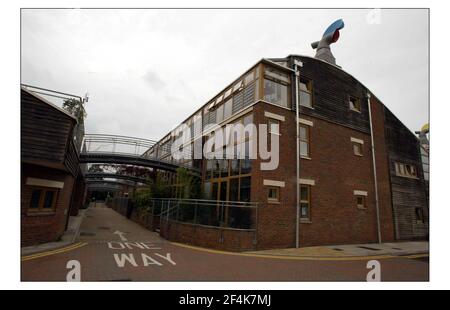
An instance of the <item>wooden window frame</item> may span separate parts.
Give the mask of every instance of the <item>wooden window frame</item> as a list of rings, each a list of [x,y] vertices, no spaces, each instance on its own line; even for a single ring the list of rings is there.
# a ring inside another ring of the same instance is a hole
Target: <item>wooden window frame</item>
[[[31,197],[30,195],[30,200],[27,208],[27,212],[32,213],[54,213],[56,209],[56,205],[59,195],[59,190],[58,188],[39,186],[29,186],[31,193],[31,195],[34,190],[41,190],[41,194],[40,195],[38,204],[38,208],[31,208]],[[51,208],[43,208],[44,204],[45,198],[47,192],[53,192],[53,199],[51,204]]]
[[[300,207],[301,209],[301,204],[307,204],[308,206],[308,217],[302,217],[302,213],[300,209],[300,220],[304,222],[310,222],[311,220],[311,185],[304,184],[300,184]],[[301,197],[301,191],[302,187],[307,188],[307,193],[308,195],[307,200],[303,200]]]
[[[275,134],[281,136],[281,123],[280,121],[275,119],[269,118],[268,121],[268,130],[269,134]],[[278,126],[278,132],[272,132],[271,128],[271,124],[277,124]]]
[[[400,162],[396,162],[394,163],[395,167],[396,176],[403,177],[407,178],[418,179],[417,169],[416,165],[412,164],[407,164]],[[414,171],[414,173],[409,173],[412,171]],[[403,173],[402,171],[403,169]]]
[[[352,143],[353,153],[355,156],[359,156],[362,157],[363,155],[363,143],[361,143],[353,141]],[[355,150],[355,146],[358,147],[359,147],[360,153],[356,152]]]
[[[306,159],[311,159],[311,139],[310,126],[303,124],[299,124],[300,129],[298,130],[300,131],[302,127],[306,129],[306,140],[302,139],[300,134],[299,138],[299,149],[300,157]],[[300,146],[301,146],[301,142],[305,142],[308,146],[307,153],[306,155],[301,155]]]
[[[349,108],[350,110],[356,112],[361,113],[362,108],[361,106],[361,102],[359,98],[350,95],[349,97],[348,95],[348,100]],[[358,103],[357,104],[358,108],[355,107],[355,105],[354,103]],[[354,102],[353,104],[353,102],[352,100],[354,100]]]
[[[423,223],[425,222],[424,209],[423,207],[416,207],[415,210],[415,215],[416,223],[424,224]],[[417,210],[420,210],[420,214],[418,214]]]
[[[268,186],[267,193],[267,199],[268,203],[279,203],[280,201],[280,187],[274,186]],[[271,190],[274,190],[276,194],[276,197],[270,197]]]
[[[299,81],[299,85],[302,81],[306,81],[307,82],[303,84],[306,84],[308,92],[300,89],[300,84],[298,87],[299,92],[301,92],[308,93],[310,96],[310,106],[304,105],[299,102],[299,104],[301,107],[305,107],[310,109],[314,109],[313,93],[313,89],[314,85],[313,84],[313,80],[305,76],[300,76]]]
[[[358,209],[362,209],[363,210],[367,208],[366,205],[366,196],[362,195],[355,195],[356,205]],[[360,204],[358,203],[358,199],[362,199],[362,204]]]

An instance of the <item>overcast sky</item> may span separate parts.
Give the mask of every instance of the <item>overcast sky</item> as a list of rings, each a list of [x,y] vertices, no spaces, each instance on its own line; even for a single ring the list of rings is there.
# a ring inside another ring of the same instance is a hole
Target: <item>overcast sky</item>
[[[86,132],[127,135],[157,140],[200,107],[261,58],[284,57],[290,54],[314,56],[315,52],[310,46],[311,42],[319,40],[326,27],[336,19],[343,18],[345,23],[340,39],[331,47],[338,64],[364,84],[412,131],[417,130],[428,121],[428,10],[382,10],[379,16],[371,10],[152,10],[22,10],[22,64],[22,83],[83,95],[89,91],[90,97],[87,108]]]

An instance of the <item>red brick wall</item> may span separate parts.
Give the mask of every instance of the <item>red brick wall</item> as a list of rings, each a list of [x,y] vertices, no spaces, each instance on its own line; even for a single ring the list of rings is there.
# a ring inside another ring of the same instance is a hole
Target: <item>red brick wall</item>
[[[258,211],[258,242],[257,246],[259,249],[274,248],[282,248],[295,246],[296,192],[296,164],[295,160],[296,148],[296,138],[295,115],[292,111],[266,103],[260,102],[254,106],[254,110],[253,115],[255,124],[267,124],[269,119],[263,115],[265,111],[280,115],[285,117],[285,121],[280,123],[280,130],[279,143],[280,147],[279,162],[279,167],[275,170],[260,170],[261,159],[252,161],[251,200],[260,203]],[[262,184],[264,179],[279,181],[285,181],[285,187],[280,189],[280,204],[267,204],[267,194],[268,188]]]
[[[250,231],[227,229],[216,227],[210,227],[195,225],[173,221],[169,221],[161,220],[161,226],[160,235],[169,240],[193,245],[202,247],[218,249],[230,251],[243,251],[256,249],[253,243],[254,237],[254,232]]]
[[[47,242],[56,241],[61,237],[64,232],[70,204],[74,179],[71,175],[64,172],[53,169],[26,164],[22,164],[21,179],[21,246],[28,246]],[[55,211],[47,214],[34,214],[27,212],[31,196],[31,187],[26,185],[26,181],[27,177],[31,177],[59,181],[64,183],[64,188],[59,191],[57,199]]]
[[[300,165],[300,177],[306,179],[312,179],[316,182],[311,188],[311,223],[301,223],[300,228],[300,245],[308,245],[354,243],[377,242],[377,225],[370,144],[370,135],[316,118],[306,117],[300,117],[313,121],[313,125],[310,129],[310,144],[311,160],[302,159]],[[361,190],[368,192],[365,211],[357,208],[353,190]],[[350,140],[351,136],[364,141],[362,158],[353,154],[353,145]]]
[[[304,159],[300,160],[300,179],[314,179],[315,185],[311,187],[311,222],[300,223],[300,246],[310,246],[314,245],[377,242],[377,219],[376,215],[370,135],[365,133],[313,117],[302,116],[300,117],[314,122],[310,130],[310,148],[311,160]],[[263,102],[254,106],[254,123],[267,123],[264,111],[284,116],[286,121],[280,123],[280,164],[278,169],[273,171],[260,171],[259,160],[253,161],[252,172],[252,201],[257,201],[261,203],[258,214],[258,248],[295,247],[296,193],[296,138],[295,113]],[[393,241],[393,227],[387,161],[384,139],[383,119],[379,104],[374,106],[374,119],[379,198],[383,241]],[[284,181],[286,186],[280,189],[280,204],[267,204],[267,186],[262,185],[264,179]],[[357,209],[353,190],[362,190],[368,193],[365,210]],[[364,140],[363,157],[354,155],[350,137]]]

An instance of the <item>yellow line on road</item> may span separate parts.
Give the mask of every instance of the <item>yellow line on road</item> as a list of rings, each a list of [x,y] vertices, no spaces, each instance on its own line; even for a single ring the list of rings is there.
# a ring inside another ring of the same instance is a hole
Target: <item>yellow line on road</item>
[[[173,245],[186,248],[209,253],[218,254],[238,256],[242,256],[264,258],[272,259],[295,260],[309,260],[332,261],[355,261],[362,260],[381,259],[404,258],[415,258],[426,257],[430,254],[421,254],[400,256],[388,255],[359,256],[351,256],[331,257],[309,256],[297,256],[275,255],[261,254],[249,253],[231,252],[219,250],[210,249],[194,246],[173,242],[170,243]]]
[[[80,242],[69,246],[49,251],[33,254],[21,257],[21,261],[26,261],[34,259],[52,255],[66,252],[80,248],[88,244],[84,242]]]

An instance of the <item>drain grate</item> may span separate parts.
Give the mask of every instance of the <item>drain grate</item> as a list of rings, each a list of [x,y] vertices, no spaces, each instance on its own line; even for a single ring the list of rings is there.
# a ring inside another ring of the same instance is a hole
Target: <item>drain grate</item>
[[[80,236],[95,236],[96,234],[97,233],[87,232],[80,232]]]
[[[98,229],[103,230],[110,230],[110,227],[104,226],[99,226]]]
[[[380,251],[381,249],[374,248],[370,247],[362,246],[357,246],[360,248],[370,250],[376,251]]]
[[[393,247],[392,248],[392,249],[397,250],[403,250],[401,248]]]
[[[333,250],[338,251],[343,251],[343,249],[337,248],[333,248]]]

